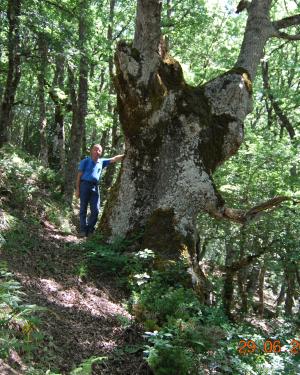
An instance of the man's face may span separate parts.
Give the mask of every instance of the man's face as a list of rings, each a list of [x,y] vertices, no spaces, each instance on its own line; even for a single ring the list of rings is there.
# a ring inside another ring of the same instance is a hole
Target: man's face
[[[102,148],[99,146],[93,146],[92,150],[91,151],[91,156],[93,160],[96,160],[101,156],[102,152]]]

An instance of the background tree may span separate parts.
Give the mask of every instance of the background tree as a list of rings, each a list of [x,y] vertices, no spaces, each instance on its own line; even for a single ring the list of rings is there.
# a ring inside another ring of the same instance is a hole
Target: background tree
[[[21,66],[20,45],[20,24],[21,0],[8,0],[7,5],[8,36],[7,43],[8,55],[8,59],[6,81],[0,108],[0,147],[9,140],[9,134],[12,121],[12,108],[13,108],[16,91],[20,80],[21,75],[20,64]]]

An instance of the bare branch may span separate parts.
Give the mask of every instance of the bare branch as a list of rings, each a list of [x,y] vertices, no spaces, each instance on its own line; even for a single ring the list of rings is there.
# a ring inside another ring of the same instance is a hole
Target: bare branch
[[[276,30],[280,30],[280,29],[289,27],[294,26],[296,26],[300,24],[300,14],[299,14],[297,15],[296,15],[284,18],[280,20],[276,21],[273,22],[273,25]]]
[[[132,18],[134,17],[131,17],[128,22],[124,25],[120,31],[112,37],[112,40],[115,41],[120,38],[124,31],[127,30],[129,26],[132,21]]]
[[[290,27],[300,25],[300,14],[284,18],[280,20],[272,22],[272,26],[274,27],[274,32],[273,36],[291,41],[300,40],[300,34],[297,34],[291,35],[287,33],[279,31],[281,29]]]
[[[256,218],[263,212],[275,208],[285,201],[291,201],[295,204],[299,204],[300,202],[292,199],[291,197],[283,196],[279,196],[268,200],[260,204],[253,207],[247,211],[237,209],[233,209],[226,207],[224,208],[223,215],[215,215],[216,217],[221,218],[227,219],[241,224],[245,224],[250,221],[254,220]]]
[[[300,34],[290,35],[286,33],[282,32],[276,32],[274,36],[279,38],[289,40],[289,41],[293,41],[300,40]]]
[[[261,65],[262,67],[262,73],[264,85],[264,89],[266,90],[266,94],[269,99],[277,117],[278,117],[281,123],[281,126],[285,128],[288,132],[291,140],[293,140],[296,134],[294,128],[287,115],[283,112],[275,98],[273,94],[272,93],[269,81],[269,66],[267,61],[263,61]]]

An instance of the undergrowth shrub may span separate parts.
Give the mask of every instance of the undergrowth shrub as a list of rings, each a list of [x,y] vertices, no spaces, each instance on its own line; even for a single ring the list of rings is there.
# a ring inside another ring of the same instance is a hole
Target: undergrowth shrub
[[[115,275],[116,273],[120,276],[124,275],[126,271],[128,265],[130,261],[128,256],[123,254],[126,248],[122,242],[123,241],[117,241],[112,244],[108,244],[102,243],[100,238],[95,238],[85,243],[84,247],[87,251],[86,258],[87,265],[90,270],[94,271],[98,271],[104,274],[109,275]]]
[[[37,246],[39,246],[39,243],[34,233],[28,231],[28,224],[24,222],[24,217],[22,221],[16,217],[7,214],[7,221],[8,225],[6,229],[3,233],[5,240],[2,246],[4,250],[11,252],[28,253],[32,250]],[[37,225],[33,221],[26,217],[26,221],[30,221],[31,228]]]
[[[298,356],[293,356],[286,350],[279,354],[273,353],[265,353],[261,350],[257,350],[249,355],[241,355],[238,350],[241,339],[253,339],[261,349],[268,337],[263,329],[242,321],[237,324],[231,323],[225,315],[221,305],[205,306],[201,304],[195,292],[192,288],[186,262],[182,260],[176,262],[160,260],[151,250],[146,249],[134,254],[126,252],[128,244],[121,240],[111,245],[101,244],[96,240],[94,242],[89,240],[86,244],[87,250],[87,260],[89,267],[125,280],[131,294],[127,305],[129,310],[144,327],[147,341],[144,352],[145,358],[155,375],[203,375],[204,373],[248,375],[265,374],[278,375],[293,375],[300,372],[300,359],[297,363]],[[283,324],[279,327],[274,325],[273,333],[274,338],[278,337],[288,346],[291,338],[300,334],[294,330],[295,324]]]
[[[135,254],[127,252],[127,248],[131,243],[131,241],[126,241],[121,238],[115,240],[113,243],[109,244],[103,242],[101,236],[95,235],[84,244],[84,247],[86,251],[86,266],[92,271],[97,271],[108,276],[114,276],[125,282],[133,288],[133,285],[143,283],[142,279],[145,274],[144,271],[148,269],[154,256],[152,251],[147,249],[144,250]]]
[[[37,221],[44,220],[48,220],[66,233],[70,233],[74,229],[71,223],[72,210],[68,206],[64,200],[61,191],[61,175],[57,173],[49,168],[45,168],[38,160],[16,147],[7,145],[0,149],[0,206],[6,207],[17,212],[21,220],[26,219],[26,223],[35,217]]]
[[[9,354],[11,350],[28,353],[35,349],[37,344],[43,339],[43,335],[39,331],[38,327],[39,323],[39,319],[34,314],[42,309],[35,305],[22,304],[22,298],[23,294],[21,290],[21,284],[15,281],[12,274],[8,272],[5,264],[1,262],[0,267],[0,358],[6,358]]]

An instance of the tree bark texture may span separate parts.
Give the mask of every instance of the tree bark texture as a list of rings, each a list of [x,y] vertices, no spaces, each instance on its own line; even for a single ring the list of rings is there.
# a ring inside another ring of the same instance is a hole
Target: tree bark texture
[[[234,278],[237,270],[232,266],[236,257],[236,251],[233,245],[228,241],[226,244],[225,271],[222,298],[223,302],[224,311],[228,318],[232,319],[232,313],[234,294]]]
[[[39,109],[39,120],[40,142],[40,159],[42,163],[45,167],[48,166],[48,146],[46,133],[47,123],[46,113],[45,92],[45,77],[47,65],[47,59],[48,49],[46,41],[42,33],[38,34],[38,45],[40,61],[39,65],[38,80],[38,87]]]
[[[118,122],[116,109],[111,100],[109,100],[107,106],[107,112],[111,114],[113,123],[111,130],[111,145],[110,150],[111,154],[116,154],[118,146],[119,140],[118,133],[117,135],[119,125]],[[101,181],[101,201],[105,201],[107,197],[108,190],[111,186],[113,182],[114,174],[115,176],[116,164],[111,164],[110,168],[106,169],[105,174]],[[107,33],[107,40],[109,46],[113,43],[113,34],[114,16],[115,10],[116,0],[110,0],[110,4],[109,23]],[[111,55],[108,62],[109,70],[109,76],[110,80],[109,85],[109,94],[111,95],[115,93],[113,82],[113,68],[114,64],[113,60],[113,56]]]
[[[21,75],[20,64],[21,66],[20,55],[20,45],[19,26],[20,22],[19,20],[21,9],[21,0],[8,0],[7,16],[9,25],[8,36],[8,63],[6,83],[0,109],[0,147],[5,143],[9,141],[9,130],[11,122],[12,113],[15,96]]]
[[[116,76],[115,81],[120,119],[125,138],[126,153],[118,179],[112,190],[100,222],[100,231],[110,240],[118,236],[129,237],[137,233],[142,234],[139,247],[150,248],[159,252],[162,257],[176,258],[183,253],[188,254],[192,263],[196,258],[196,236],[195,225],[197,216],[200,211],[205,211],[216,217],[223,218],[227,216],[224,202],[213,182],[212,175],[216,168],[237,151],[243,140],[243,121],[252,108],[252,90],[251,77],[254,77],[270,30],[265,24],[269,20],[268,16],[270,1],[252,1],[244,40],[240,56],[234,68],[202,86],[192,87],[185,82],[180,64],[167,53],[163,57],[159,55],[161,2],[157,0],[139,0],[137,7],[136,33],[132,44],[120,42],[115,53]]]

